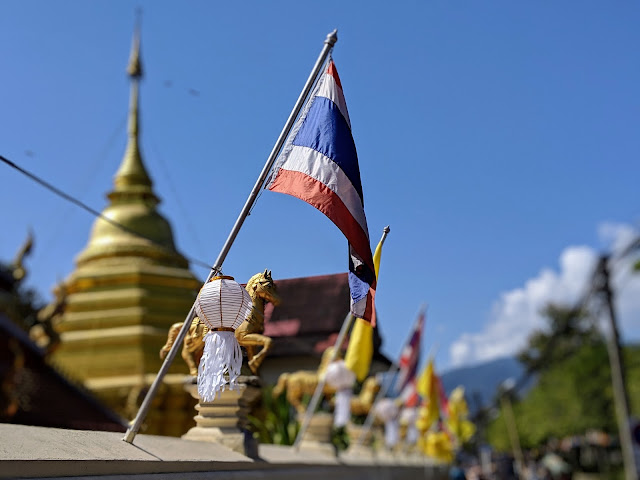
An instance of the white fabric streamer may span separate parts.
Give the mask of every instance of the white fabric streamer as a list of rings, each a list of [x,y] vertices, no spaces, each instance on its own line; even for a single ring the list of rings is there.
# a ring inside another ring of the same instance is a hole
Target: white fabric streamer
[[[233,332],[225,331],[209,331],[204,338],[205,346],[198,370],[198,392],[202,402],[211,402],[216,399],[217,394],[223,392],[228,384],[231,391],[238,387],[237,379],[240,374],[242,363],[242,355],[240,347]]]
[[[352,396],[352,392],[351,388],[346,388],[336,392],[335,397],[334,420],[334,427],[342,427],[346,425],[350,419],[350,404]]]
[[[405,438],[405,443],[408,445],[412,445],[416,443],[418,439],[419,433],[416,426],[416,422],[418,418],[418,412],[417,408],[411,407],[406,407],[401,410],[400,416],[400,424],[407,427]]]
[[[398,443],[399,437],[399,424],[396,418],[385,422],[384,427],[385,425],[385,444],[388,448],[392,448]]]
[[[419,435],[418,429],[417,428],[415,424],[412,424],[408,426],[406,434],[406,441],[407,445],[413,445],[417,442]]]

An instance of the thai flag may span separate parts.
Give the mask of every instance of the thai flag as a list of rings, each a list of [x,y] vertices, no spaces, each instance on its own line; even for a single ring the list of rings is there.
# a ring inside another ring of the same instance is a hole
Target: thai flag
[[[399,397],[405,407],[415,407],[419,406],[420,402],[420,397],[417,391],[415,378],[408,382],[400,394]]]
[[[312,205],[323,213],[343,232],[349,243],[349,281],[351,293],[351,313],[375,324],[374,300],[376,280],[363,201],[363,194],[356,150],[351,131],[351,125],[339,77],[334,63],[330,59],[327,70],[320,78],[302,113],[293,128],[274,169],[268,189],[294,196]]]
[[[401,353],[399,364],[398,374],[395,381],[393,391],[400,392],[403,397],[410,396],[411,384],[415,385],[417,374],[418,365],[420,360],[422,334],[424,329],[425,317],[425,310],[422,308],[414,324],[408,340]]]

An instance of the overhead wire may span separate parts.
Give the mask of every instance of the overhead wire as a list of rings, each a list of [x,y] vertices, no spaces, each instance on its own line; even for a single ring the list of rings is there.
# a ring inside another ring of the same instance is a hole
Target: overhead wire
[[[87,174],[80,176],[84,179],[92,179],[96,178],[95,172],[99,169],[101,165],[105,163],[109,153],[115,144],[126,123],[127,117],[125,116],[110,136],[104,146],[89,165],[87,169]],[[70,215],[66,214],[62,214],[57,222],[55,222],[55,227],[50,231],[48,236],[43,243],[49,252],[54,249],[57,239],[61,237],[61,233],[66,227],[66,223],[70,220]],[[80,190],[76,192],[80,196],[84,196],[91,185],[91,181],[83,181],[80,185]],[[42,254],[46,254],[45,250]]]
[[[156,158],[159,165],[164,175],[170,191],[172,192],[176,204],[180,210],[182,220],[186,225],[200,252],[204,251],[204,245],[197,233],[188,211],[180,199],[178,192],[172,180],[172,176],[166,164],[155,143],[152,138],[151,145],[153,153],[152,158]]]
[[[81,208],[96,217],[120,229],[125,232],[148,241],[156,245],[164,247],[153,239],[123,225],[104,215],[73,196],[56,187],[40,177],[18,165],[4,156],[0,155],[0,161],[6,164],[60,197]],[[209,263],[187,255],[183,255],[187,260],[193,264],[210,270],[213,268]]]

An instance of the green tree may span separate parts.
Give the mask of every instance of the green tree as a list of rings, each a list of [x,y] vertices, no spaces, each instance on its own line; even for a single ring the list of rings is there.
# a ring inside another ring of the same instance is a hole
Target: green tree
[[[536,330],[530,335],[528,344],[518,355],[518,359],[527,369],[531,373],[539,373],[563,361],[571,356],[584,345],[591,345],[601,343],[601,336],[585,310],[570,308],[550,303],[542,312],[548,321],[548,328],[543,330]]]
[[[523,447],[530,448],[543,444],[549,439],[581,434],[590,429],[597,429],[612,433],[616,432],[615,416],[611,386],[611,378],[606,347],[600,334],[586,312],[550,304],[544,311],[548,321],[548,329],[533,332],[526,347],[518,356],[529,373],[537,375],[537,383],[522,400],[514,405],[516,424]],[[509,445],[504,419],[500,413],[490,425],[488,431],[488,439],[496,448],[507,449]]]

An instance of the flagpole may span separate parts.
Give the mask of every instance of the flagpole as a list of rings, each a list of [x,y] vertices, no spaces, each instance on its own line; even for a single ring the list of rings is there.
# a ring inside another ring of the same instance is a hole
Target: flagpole
[[[306,431],[311,418],[316,408],[325,384],[324,376],[318,383],[314,392],[314,394],[305,412],[305,415],[301,424],[301,427],[294,443],[294,448],[297,450],[304,434]],[[335,360],[341,347],[347,332],[354,318],[354,317],[351,313],[347,315],[344,321],[335,344],[334,349],[329,358],[327,365]],[[390,226],[385,226],[383,229],[383,233],[380,241],[378,246],[382,247],[390,230]]]
[[[328,34],[324,42],[323,48],[288,119],[275,144],[246,202],[204,283],[206,284],[213,276],[219,274],[223,263],[244,222],[256,200],[259,193],[303,106],[318,76],[327,57],[337,41],[337,29]],[[131,423],[123,439],[127,443],[132,443],[140,428],[158,388],[161,384],[188,331],[195,314],[195,301],[186,317],[182,327],[178,334],[159,371],[143,401],[134,419]]]
[[[379,242],[380,247],[382,247],[384,245],[386,238],[390,232],[390,226],[388,225],[383,228],[383,233],[381,238]]]
[[[400,367],[399,360],[397,364],[392,364],[387,372],[387,376],[390,378],[389,381],[382,385],[376,396],[358,436],[355,446],[360,447],[364,441],[365,438],[371,428],[375,418],[374,409],[375,405],[386,395],[393,382],[393,376]],[[403,349],[410,340],[415,328],[412,328],[407,339],[403,345]],[[421,310],[426,316],[426,306],[422,305]],[[420,313],[414,323],[414,327],[420,317]],[[402,350],[400,354],[402,356]]]
[[[307,407],[301,426],[294,443],[293,448],[298,451],[304,434],[308,427],[312,416],[315,411],[321,397],[326,381],[326,377],[323,375],[319,380],[313,395]],[[332,363],[336,358],[344,340],[347,332],[355,316],[350,312],[345,318],[337,339],[327,361],[326,366]]]

